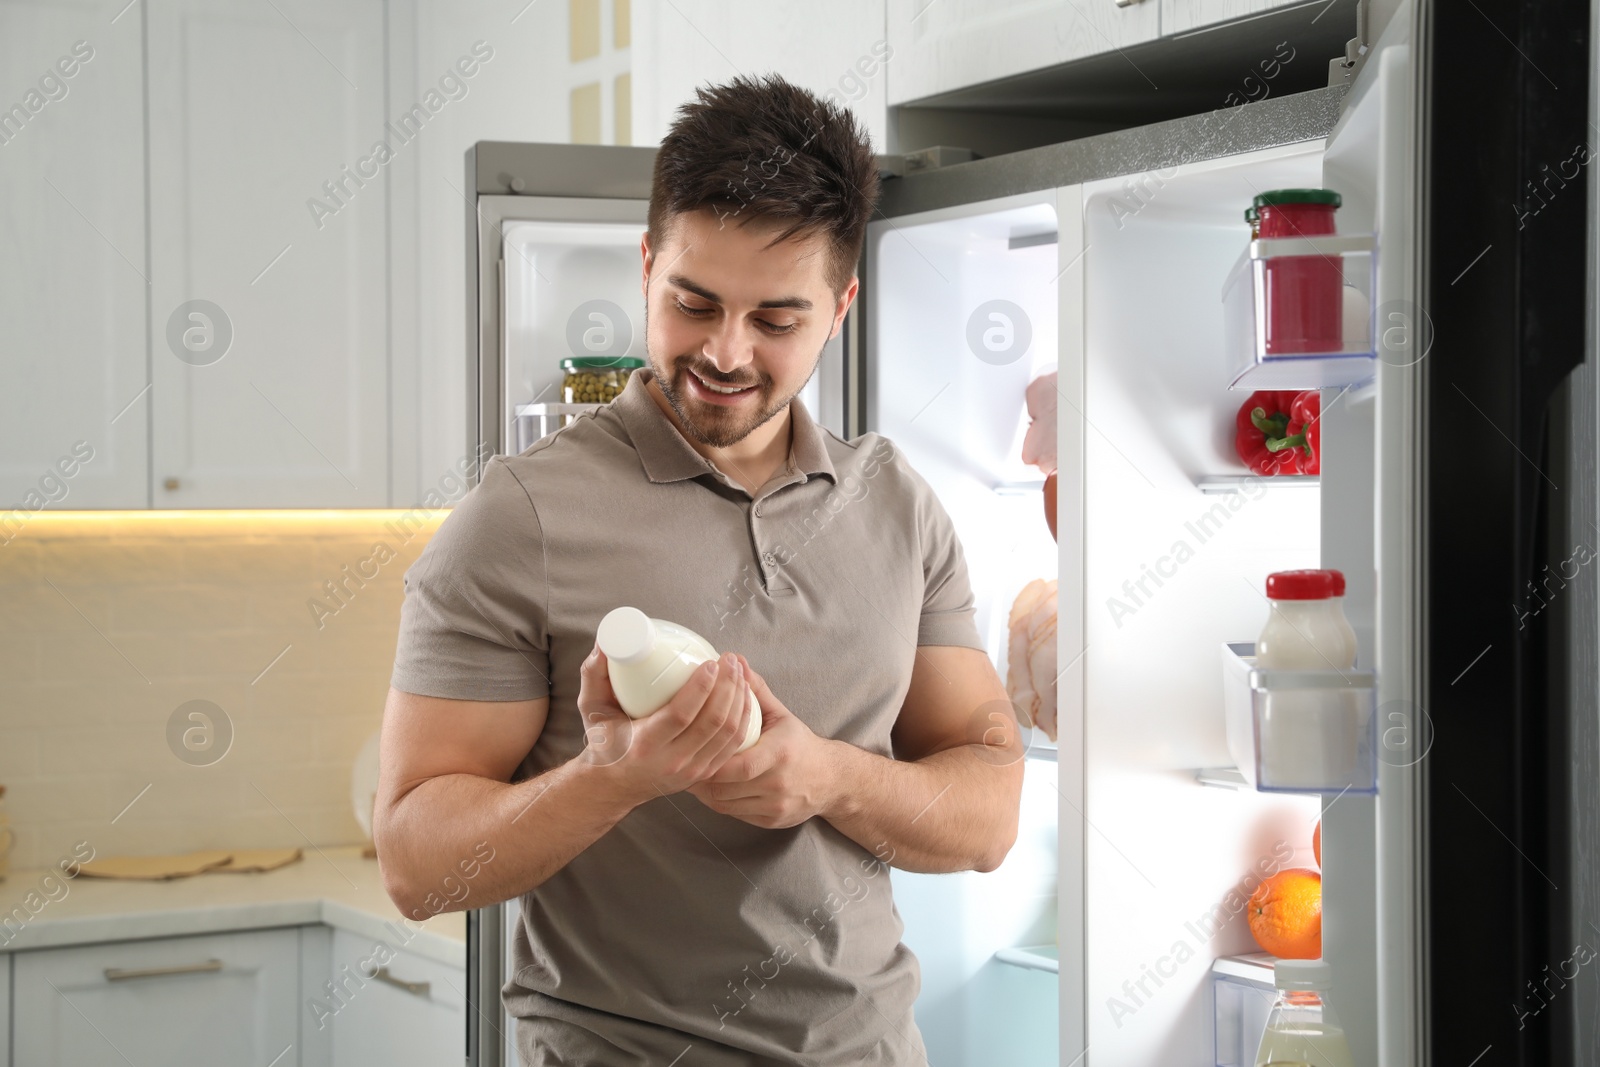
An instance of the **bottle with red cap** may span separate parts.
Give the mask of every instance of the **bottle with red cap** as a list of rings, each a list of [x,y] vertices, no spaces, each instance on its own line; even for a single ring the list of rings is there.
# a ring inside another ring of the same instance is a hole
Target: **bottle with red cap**
[[[1341,570],[1329,569],[1334,578],[1334,591],[1331,600],[1336,609],[1338,622],[1346,637],[1350,651],[1350,659],[1353,664],[1358,657],[1358,648],[1356,635],[1343,609],[1346,589],[1346,580]]]
[[[1257,782],[1277,788],[1321,790],[1348,781],[1358,759],[1358,697],[1354,693],[1312,686],[1300,686],[1280,677],[1257,710]],[[1255,647],[1255,668],[1265,671],[1308,672],[1345,672],[1355,667],[1356,637],[1341,609],[1344,575],[1328,568],[1271,573],[1265,580],[1271,611]]]
[[[1306,671],[1346,670],[1355,667],[1356,637],[1341,608],[1345,583],[1343,573],[1332,569],[1308,569],[1270,573],[1266,580],[1266,593],[1272,609],[1255,647],[1255,666],[1260,669]]]

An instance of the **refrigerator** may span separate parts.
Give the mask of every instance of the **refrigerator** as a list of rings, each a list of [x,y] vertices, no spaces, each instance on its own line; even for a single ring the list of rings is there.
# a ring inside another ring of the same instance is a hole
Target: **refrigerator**
[[[916,1014],[933,1067],[983,1063],[1206,1066],[1252,1062],[1271,965],[1250,934],[1247,899],[1266,872],[1301,866],[1321,873],[1322,943],[1354,1064],[1599,1063],[1600,987],[1574,945],[1600,946],[1594,581],[1569,542],[1595,543],[1594,379],[1587,366],[1592,218],[1587,171],[1561,165],[1592,140],[1589,30],[1568,17],[1407,2],[1367,19],[1369,38],[1346,85],[950,166],[920,169],[880,156],[884,195],[868,229],[856,302],[800,398],[820,423],[847,439],[871,430],[890,438],[935,490],[962,538],[982,634],[1002,679],[1008,678],[1009,610],[1028,581],[1056,582],[1056,738],[1029,728],[1018,841],[999,870],[937,875],[892,871],[894,899],[923,976]],[[480,141],[467,154],[468,443],[514,454],[561,424],[559,359],[569,355],[645,356],[639,255],[654,149]],[[1355,764],[1338,778],[1286,787],[1252,762],[1252,732],[1274,700],[1330,683],[1251,673],[1248,651],[1267,618],[1266,574],[1313,566],[1339,568],[1358,649],[1355,670],[1324,697],[1351,731]],[[1254,389],[1319,390],[1323,464],[1316,477],[1253,477],[1233,449],[1237,409]],[[469,1064],[517,1063],[500,1003],[516,901],[469,913]],[[1295,257],[1337,264],[1341,318],[1335,342],[1287,356],[1266,351],[1276,270]],[[1259,192],[1328,187],[1341,193],[1336,237],[1254,243],[1242,213]],[[1044,524],[1041,471],[1021,461],[1028,384],[1056,375],[1057,541]]]

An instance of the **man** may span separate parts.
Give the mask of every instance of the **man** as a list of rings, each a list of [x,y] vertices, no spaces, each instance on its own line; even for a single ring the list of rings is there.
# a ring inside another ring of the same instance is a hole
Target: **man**
[[[660,146],[642,249],[647,367],[636,369],[620,397],[512,457],[495,457],[408,571],[394,676],[385,715],[375,835],[387,891],[406,915],[437,912],[441,885],[469,887],[450,907],[482,907],[521,896],[511,975],[502,992],[523,1063],[731,1067],[755,1064],[926,1064],[912,1009],[921,978],[892,901],[888,866],[927,872],[995,869],[1015,840],[1023,765],[1015,717],[974,625],[974,600],[960,546],[944,508],[888,441],[871,432],[847,442],[819,427],[797,398],[859,289],[854,273],[878,186],[871,146],[850,114],[774,76],[698,90]],[[635,723],[618,708],[594,635],[601,617],[622,603],[692,628],[726,654],[659,711]],[[762,738],[740,755],[749,690],[760,703]]]

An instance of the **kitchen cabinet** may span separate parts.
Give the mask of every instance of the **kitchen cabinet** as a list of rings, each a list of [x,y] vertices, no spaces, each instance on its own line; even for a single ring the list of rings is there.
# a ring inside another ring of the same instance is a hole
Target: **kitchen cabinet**
[[[1162,33],[1160,2],[1143,0],[1122,7],[1113,0],[1088,0],[1066,4],[1039,3],[1035,0],[999,0],[989,3],[938,3],[933,0],[888,0],[887,31],[893,59],[886,64],[888,104],[894,106],[929,96],[1132,46],[1156,39]]]
[[[1278,8],[1297,6],[1304,6],[1305,0],[1159,0],[1161,29],[1164,36],[1172,36],[1217,23],[1259,14]]]
[[[156,508],[381,506],[388,503],[388,383],[386,307],[386,184],[381,140],[404,152],[384,113],[385,9],[380,0],[285,0],[267,5],[241,0],[155,0],[148,5],[151,321],[152,502]]]
[[[112,21],[100,0],[0,0],[0,218],[0,542],[9,540],[41,509],[141,507],[147,503],[146,282],[142,97],[143,59],[137,13]]]
[[[888,141],[885,78],[897,59],[886,45],[886,0],[819,0],[803,5],[770,5],[759,18],[735,18],[740,9],[721,0],[674,0],[674,6],[637,3],[631,5],[632,138],[624,144],[655,146],[667,132],[681,103],[694,99],[694,87],[712,79],[710,71],[772,69],[830,101],[850,108],[882,152]]]
[[[335,1012],[324,1017],[333,1035],[333,1067],[387,1067],[398,1063],[441,1064],[461,1062],[465,1055],[466,1026],[465,1005],[466,978],[464,968],[448,966],[405,950],[391,940],[378,942],[341,930],[333,931],[331,981],[339,998],[326,997],[325,1009]],[[308,1007],[318,992],[307,990]]]
[[[17,1062],[36,1067],[69,1067],[89,1063],[181,1064],[190,1067],[272,1064],[277,1067],[298,1065],[296,1000],[299,941],[294,928],[90,945],[15,953],[12,1048]]]

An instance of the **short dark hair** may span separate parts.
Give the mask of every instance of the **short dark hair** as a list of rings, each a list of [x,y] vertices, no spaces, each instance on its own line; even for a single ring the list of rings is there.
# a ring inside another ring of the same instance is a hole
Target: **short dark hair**
[[[819,232],[827,236],[828,252],[825,275],[836,296],[848,285],[860,256],[868,221],[879,196],[879,177],[869,137],[849,109],[821,99],[775,74],[753,77],[739,75],[725,85],[697,87],[697,101],[681,105],[655,159],[647,222],[652,249],[659,247],[676,215],[708,207],[741,225],[757,218],[789,223],[770,244]]]

